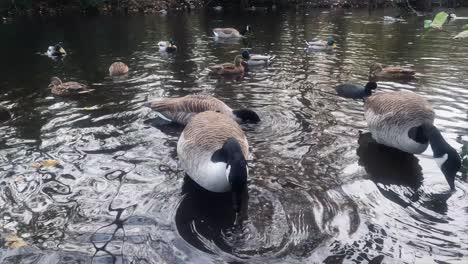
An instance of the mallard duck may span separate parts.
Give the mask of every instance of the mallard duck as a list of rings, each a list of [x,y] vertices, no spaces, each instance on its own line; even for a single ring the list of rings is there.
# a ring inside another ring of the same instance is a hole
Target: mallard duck
[[[124,75],[128,73],[129,69],[127,65],[125,63],[121,62],[113,62],[109,68],[109,72],[110,76],[115,76]]]
[[[248,25],[240,32],[233,28],[214,28],[213,31],[215,37],[222,38],[239,38],[252,31],[250,25]]]
[[[240,212],[242,201],[242,195],[247,189],[247,183],[248,171],[246,159],[249,155],[249,145],[243,131],[240,127],[233,119],[226,115],[211,111],[198,113],[191,119],[183,131],[178,141],[177,148],[177,153],[182,167],[191,179],[206,190],[213,192],[227,192],[231,191],[233,196],[233,206],[236,212]]]
[[[244,73],[244,67],[242,64],[243,61],[241,56],[239,55],[235,57],[234,64],[232,63],[226,63],[209,67],[209,70],[210,68],[212,74],[221,75],[240,75]]]
[[[369,74],[369,78],[372,79],[378,78],[385,79],[409,79],[414,78],[415,72],[414,70],[405,68],[397,67],[388,67],[379,63],[374,63],[370,68]]]
[[[158,42],[159,50],[162,52],[172,53],[176,51],[177,51],[177,46],[176,46],[174,41],[172,40],[168,41],[162,41]]]
[[[4,107],[5,106],[0,105],[0,122],[4,122],[9,120],[11,117],[10,110],[9,112],[8,108]]]
[[[147,103],[146,106],[149,107],[158,112],[160,117],[166,120],[180,124],[185,125],[189,122],[190,118],[198,113],[208,111],[215,111],[226,115],[238,121],[242,121],[259,122],[260,120],[259,116],[253,111],[249,109],[240,109],[234,110],[218,99],[210,95],[196,94],[177,98],[168,98]]]
[[[61,43],[60,43],[53,46],[49,46],[47,51],[47,55],[50,57],[59,57],[67,55],[65,50],[62,46]]]
[[[341,84],[335,87],[335,89],[338,95],[345,98],[362,99],[372,95],[372,90],[374,90],[378,87],[376,82],[368,82],[365,87],[352,84]]]
[[[62,81],[57,77],[53,77],[51,78],[51,82],[49,85],[53,94],[61,96],[69,96],[82,94],[86,94],[92,91],[94,91],[94,89],[89,89],[87,85],[76,82],[68,82],[62,83]]]
[[[276,56],[262,55],[249,53],[251,52],[249,50],[245,50],[242,52],[242,56],[245,62],[250,66],[269,65],[275,57]]]
[[[308,42],[309,41],[305,41],[307,48],[307,49],[314,50],[333,50],[337,47],[336,45],[336,41],[332,39],[327,40],[329,41],[324,41],[320,40]]]
[[[453,148],[445,141],[440,132],[434,125],[435,114],[429,102],[424,98],[412,92],[402,91],[394,92],[378,93],[367,98],[365,102],[365,118],[372,136],[378,143],[410,153],[417,154],[424,152],[430,143],[433,152],[433,156],[446,178],[451,190],[455,189],[454,181],[456,174],[461,166],[461,161],[457,151]]]

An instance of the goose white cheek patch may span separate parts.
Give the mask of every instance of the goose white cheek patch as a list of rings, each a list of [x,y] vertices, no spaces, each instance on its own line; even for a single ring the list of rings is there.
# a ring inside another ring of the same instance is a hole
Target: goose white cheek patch
[[[448,154],[447,153],[442,156],[443,157],[434,158],[439,168],[443,167],[442,166],[448,158]]]

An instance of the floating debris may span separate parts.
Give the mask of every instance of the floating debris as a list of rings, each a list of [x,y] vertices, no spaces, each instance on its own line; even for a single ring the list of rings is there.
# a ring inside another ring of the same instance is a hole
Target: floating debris
[[[38,169],[44,167],[56,167],[58,166],[60,162],[57,160],[42,160],[44,161],[40,161],[33,164],[32,166],[34,169]]]
[[[8,235],[5,239],[5,246],[11,249],[21,248],[22,247],[27,246],[26,242],[20,237],[19,237],[15,234],[10,234],[12,235]]]

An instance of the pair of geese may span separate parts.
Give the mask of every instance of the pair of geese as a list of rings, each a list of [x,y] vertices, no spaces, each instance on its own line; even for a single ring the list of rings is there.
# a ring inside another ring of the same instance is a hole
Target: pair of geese
[[[213,192],[232,192],[233,209],[239,213],[243,195],[247,188],[249,146],[246,137],[238,122],[259,122],[260,118],[255,112],[249,109],[234,110],[218,99],[211,96],[198,94],[175,98],[163,99],[144,104],[156,111],[161,118],[185,126],[177,145],[177,153],[182,167],[191,179],[206,190]],[[457,151],[446,142],[437,128],[433,124],[435,116],[433,109],[425,98],[415,93],[406,91],[384,92],[372,95],[362,92],[368,88],[346,85],[352,90],[360,90],[361,99],[365,99],[364,115],[373,138],[379,143],[408,153],[419,154],[426,150],[430,143],[433,152],[433,156],[445,177],[452,191],[455,190],[455,177],[461,166],[461,161]],[[345,90],[345,85],[338,89]]]

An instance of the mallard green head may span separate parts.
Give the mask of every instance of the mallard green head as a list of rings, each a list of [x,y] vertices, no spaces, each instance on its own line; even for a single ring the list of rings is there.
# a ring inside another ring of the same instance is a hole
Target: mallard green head
[[[336,48],[336,41],[334,39],[330,39],[327,41],[327,45],[333,48]]]

